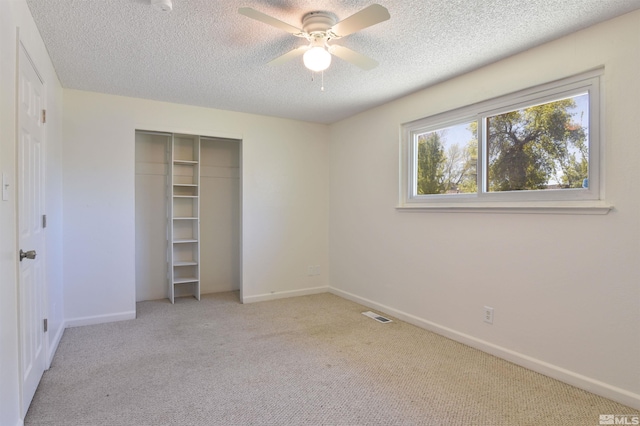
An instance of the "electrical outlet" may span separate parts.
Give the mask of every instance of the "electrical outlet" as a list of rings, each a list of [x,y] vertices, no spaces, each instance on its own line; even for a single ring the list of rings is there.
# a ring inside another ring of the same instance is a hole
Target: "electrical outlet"
[[[494,313],[494,309],[493,308],[488,306],[484,306],[484,322],[488,323],[489,324],[493,324]]]

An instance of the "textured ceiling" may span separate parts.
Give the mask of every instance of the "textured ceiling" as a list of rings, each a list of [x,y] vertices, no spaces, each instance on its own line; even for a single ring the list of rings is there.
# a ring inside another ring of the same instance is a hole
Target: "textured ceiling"
[[[377,60],[381,64],[373,70],[365,71],[336,58],[324,75],[325,90],[321,92],[321,77],[305,69],[301,57],[276,67],[266,63],[307,41],[237,13],[238,7],[251,7],[300,28],[302,15],[311,11],[329,11],[341,20],[370,5],[377,0],[261,0],[173,0],[173,12],[161,12],[151,7],[150,0],[27,0],[63,86],[68,88],[325,123],[331,123],[412,92],[602,21],[640,8],[639,0],[378,0],[390,12],[391,19],[334,42]]]

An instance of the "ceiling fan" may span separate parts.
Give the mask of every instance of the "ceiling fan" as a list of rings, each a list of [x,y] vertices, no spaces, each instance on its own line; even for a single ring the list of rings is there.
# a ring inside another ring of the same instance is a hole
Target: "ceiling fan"
[[[323,71],[330,66],[332,54],[363,69],[369,70],[379,65],[376,61],[366,56],[340,45],[329,44],[329,41],[343,37],[389,19],[390,15],[386,8],[378,4],[373,4],[341,21],[336,23],[332,14],[326,12],[316,11],[308,13],[302,18],[302,29],[293,26],[249,7],[239,8],[238,12],[243,15],[262,22],[285,31],[297,37],[304,38],[309,41],[308,45],[300,46],[269,62],[272,65],[277,65],[302,55],[305,66],[315,72]]]

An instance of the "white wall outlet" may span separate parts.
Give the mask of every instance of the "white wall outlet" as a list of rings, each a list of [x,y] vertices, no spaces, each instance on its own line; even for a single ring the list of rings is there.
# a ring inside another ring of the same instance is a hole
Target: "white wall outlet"
[[[484,322],[488,323],[489,324],[493,324],[494,312],[494,308],[488,306],[484,306]]]

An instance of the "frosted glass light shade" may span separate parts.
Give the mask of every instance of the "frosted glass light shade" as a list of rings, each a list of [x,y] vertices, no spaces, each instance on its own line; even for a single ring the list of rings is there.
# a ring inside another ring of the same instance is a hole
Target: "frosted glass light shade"
[[[328,68],[331,63],[331,54],[326,50],[322,47],[316,46],[306,51],[303,56],[303,61],[305,66],[309,69],[316,72],[322,71]]]

